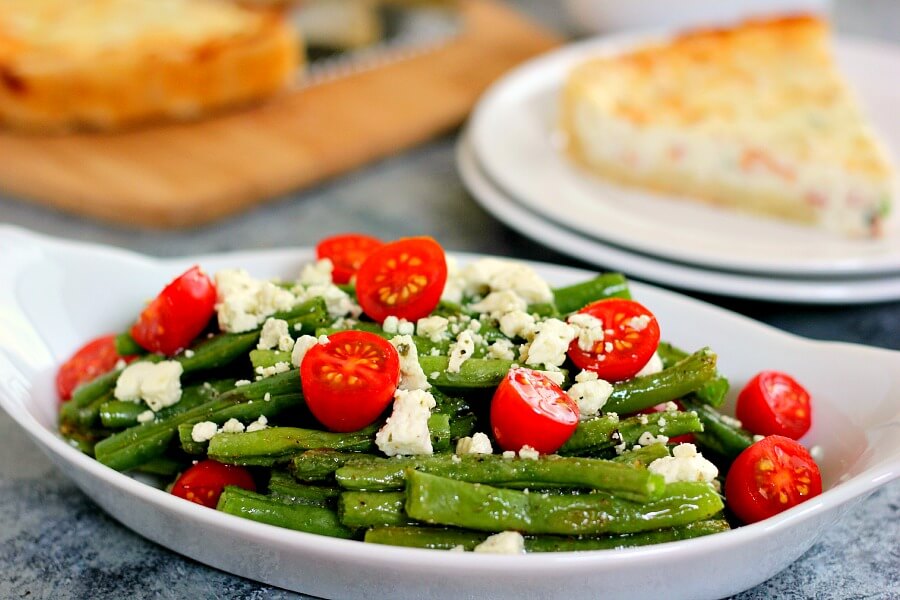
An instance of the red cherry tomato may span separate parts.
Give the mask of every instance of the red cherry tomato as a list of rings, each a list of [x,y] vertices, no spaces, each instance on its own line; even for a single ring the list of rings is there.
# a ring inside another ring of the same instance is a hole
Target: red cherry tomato
[[[357,272],[357,294],[358,300],[365,313],[378,322],[382,322],[388,315],[413,321],[428,315],[438,305],[447,277],[447,266],[443,249],[434,239],[426,237],[401,239],[384,245],[369,255]]]
[[[202,272],[198,266],[194,266],[167,285],[154,300],[149,303],[131,329],[131,334],[137,343],[150,352],[160,353],[170,356],[184,348],[205,328],[213,314],[216,301],[216,288],[207,275]]]
[[[676,436],[670,438],[668,443],[672,444],[689,443],[695,443],[695,438],[693,434],[690,433]],[[666,412],[666,404],[664,403],[650,408],[639,411],[637,414],[648,414],[662,412]],[[678,406],[679,410],[684,411],[684,406],[677,400],[673,402]]]
[[[736,415],[746,429],[756,434],[765,435],[779,435],[795,439],[801,438],[811,427],[811,406],[809,393],[796,381],[788,375],[777,371],[763,371],[754,377],[740,392],[736,406]]]
[[[332,334],[327,344],[317,344],[307,352],[300,366],[301,383],[307,405],[314,416],[329,430],[339,432],[356,431],[374,422],[390,403],[400,378],[399,354],[390,343],[378,335],[361,331],[346,331]]]
[[[194,465],[184,472],[176,481],[171,491],[173,495],[177,496],[210,508],[215,508],[225,486],[237,486],[250,491],[255,491],[256,487],[253,479],[249,472],[243,467],[223,464],[213,460],[204,460]]]
[[[117,353],[115,343],[116,334],[112,334],[105,336],[99,337],[89,342],[77,350],[59,369],[56,379],[56,387],[61,400],[66,401],[70,399],[73,392],[78,386],[92,380],[98,376],[113,370],[119,359],[123,359],[127,362],[133,360],[134,356],[122,357]]]
[[[660,332],[656,318],[650,311],[640,304],[630,300],[614,298],[595,302],[581,309],[579,313],[589,314],[603,322],[605,334],[603,340],[597,342],[592,350],[587,352],[580,348],[577,339],[573,341],[568,350],[569,357],[579,368],[594,371],[602,378],[611,381],[619,381],[631,378],[649,361],[659,344]]]
[[[492,400],[490,416],[493,433],[500,447],[505,450],[517,451],[527,444],[541,453],[552,453],[559,449],[573,434],[578,423],[580,413],[577,405],[557,384],[541,373],[527,368],[516,368],[510,370],[495,392]]]
[[[728,505],[738,518],[747,523],[753,523],[774,515],[803,502],[821,493],[822,485],[819,468],[807,450],[795,440],[781,436],[769,436],[747,448],[733,462],[726,478],[725,493]]]
[[[339,284],[348,283],[364,261],[372,252],[384,244],[375,237],[352,233],[333,236],[321,240],[316,247],[316,253],[317,259],[327,258],[331,260],[334,267],[332,274],[333,281]]]

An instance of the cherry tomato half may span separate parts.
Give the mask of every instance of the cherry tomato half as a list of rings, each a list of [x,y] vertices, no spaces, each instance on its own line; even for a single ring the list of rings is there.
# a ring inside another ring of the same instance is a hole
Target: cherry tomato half
[[[171,491],[173,495],[210,508],[216,508],[219,499],[225,486],[233,485],[252,491],[256,490],[255,482],[249,472],[243,467],[223,464],[213,460],[204,460],[194,465],[184,472],[176,481]]]
[[[117,353],[115,343],[116,335],[112,334],[96,338],[78,349],[59,369],[56,379],[56,387],[61,400],[66,401],[70,399],[74,390],[80,385],[112,370],[120,358],[128,362],[134,358],[133,356],[123,357]]]
[[[695,443],[695,437],[691,432],[686,434],[680,435],[669,438],[668,444]],[[636,414],[649,414],[661,412],[666,412],[666,402],[637,412]],[[674,401],[680,411],[684,411],[684,407],[678,400]]]
[[[756,434],[765,435],[779,435],[795,439],[802,437],[811,428],[811,410],[810,395],[800,384],[787,374],[775,371],[763,371],[754,377],[740,392],[736,406],[736,415],[746,429]]]
[[[369,255],[357,272],[357,294],[358,300],[365,313],[378,322],[382,322],[388,315],[413,321],[428,315],[438,305],[447,277],[447,266],[443,249],[434,239],[426,237],[401,239],[384,245]]]
[[[517,451],[527,444],[541,453],[554,453],[573,435],[580,416],[578,405],[555,383],[540,372],[526,368],[516,368],[510,370],[495,392],[492,400],[490,416],[493,433],[500,447],[506,450]]]
[[[822,485],[819,468],[807,450],[795,440],[781,436],[768,436],[745,450],[736,458],[728,472],[725,485],[725,493],[728,504],[737,517],[746,523],[753,523],[772,516],[799,504],[821,493]]]
[[[568,350],[569,357],[579,368],[594,371],[602,378],[611,381],[621,381],[633,377],[649,361],[659,344],[660,332],[656,318],[651,312],[639,303],[625,299],[613,298],[595,302],[578,311],[592,316],[603,322],[605,336],[602,341],[598,341],[592,350],[587,352],[580,348],[577,339],[573,341]]]
[[[188,346],[191,341],[205,328],[213,314],[216,301],[216,288],[207,275],[202,272],[198,266],[194,266],[167,285],[154,300],[149,303],[131,329],[131,334],[137,343],[150,352],[157,352],[169,356]]]
[[[329,430],[339,432],[356,431],[374,422],[390,403],[400,378],[399,354],[386,339],[372,333],[360,331],[345,331],[332,334],[327,344],[317,344],[307,352],[300,366],[301,383],[307,405],[314,416]]]
[[[348,283],[368,256],[384,244],[376,238],[366,235],[349,233],[325,238],[316,245],[316,253],[317,259],[327,258],[331,260],[334,268],[332,274],[333,281],[339,284]]]

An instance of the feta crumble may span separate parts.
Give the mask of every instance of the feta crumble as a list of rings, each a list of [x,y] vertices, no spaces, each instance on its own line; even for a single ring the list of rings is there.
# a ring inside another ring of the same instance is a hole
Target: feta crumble
[[[507,360],[515,360],[514,344],[508,340],[500,339],[489,345],[487,354],[489,358]]]
[[[543,370],[537,370],[536,372],[542,375],[551,381],[558,386],[562,386],[565,380],[563,373],[559,371]]]
[[[457,336],[456,341],[451,345],[450,350],[449,364],[446,370],[451,373],[459,373],[462,365],[465,361],[472,357],[475,348],[475,344],[473,332],[466,330]]]
[[[548,283],[542,278],[529,266],[521,262],[492,258],[484,258],[470,263],[462,269],[461,275],[465,285],[465,293],[471,296],[484,295],[490,292],[505,291],[512,291],[530,304],[535,303],[545,303],[553,301],[553,293]]]
[[[269,281],[259,280],[252,277],[243,269],[227,269],[218,272],[215,277],[217,294],[216,308],[219,326],[222,331],[237,333],[251,330],[257,327],[269,316],[276,312],[287,310],[297,304],[298,300],[293,293],[280,287]]]
[[[232,418],[224,423],[220,431],[226,433],[240,433],[244,432],[245,428],[243,424],[235,418]]]
[[[644,431],[638,439],[638,444],[642,446],[648,446],[657,443],[665,444],[668,443],[669,439],[667,436],[661,434],[655,435],[648,431]]]
[[[476,432],[470,437],[463,437],[458,440],[456,447],[456,455],[469,454],[492,454],[493,450],[490,440],[487,435],[481,432]]]
[[[400,359],[400,376],[399,389],[408,390],[420,389],[425,390],[432,388],[419,362],[417,349],[414,341],[411,335],[399,335],[392,338],[390,342],[397,351]]]
[[[576,335],[575,328],[558,319],[548,319],[536,325],[536,334],[528,347],[524,362],[530,365],[546,365],[561,366],[565,360],[568,347]]]
[[[654,352],[648,361],[635,375],[635,377],[650,375],[658,373],[663,370],[663,363],[658,353]]]
[[[603,322],[590,314],[582,313],[576,313],[567,319],[568,323],[575,328],[579,349],[585,352],[594,352],[595,347],[604,341],[604,326]]]
[[[506,336],[510,338],[518,338],[529,339],[534,335],[535,322],[535,318],[531,315],[523,311],[512,311],[501,316],[498,321],[501,332]]]
[[[518,452],[519,458],[529,460],[536,460],[540,458],[540,454],[537,450],[532,447],[528,445],[524,445]]]
[[[485,541],[479,544],[474,548],[474,552],[478,553],[501,554],[525,554],[524,538],[521,534],[515,531],[506,531],[489,536]]]
[[[264,415],[260,415],[260,417],[255,421],[251,423],[246,427],[245,431],[249,433],[257,431],[261,431],[268,428],[268,420]]]
[[[183,372],[183,366],[178,361],[161,361],[156,363],[144,362],[137,362],[130,365],[122,371],[118,378],[114,392],[115,399],[129,401],[144,401],[153,412],[157,412],[162,408],[176,404],[181,399],[182,391],[180,377]]]
[[[333,280],[332,274],[333,272],[333,264],[331,260],[327,258],[323,258],[314,263],[310,263],[304,266],[299,277],[298,281],[301,285],[308,286],[319,286],[332,284]]]
[[[280,319],[268,318],[264,323],[261,332],[257,348],[262,350],[277,349],[283,351],[292,351],[295,342],[289,333],[289,327],[287,321]]]
[[[191,439],[197,443],[203,443],[209,441],[218,431],[218,427],[215,422],[205,421],[194,424],[191,433]]]
[[[524,312],[528,305],[526,301],[512,290],[504,290],[490,293],[480,301],[469,305],[469,309],[476,312],[486,314],[492,318],[498,319],[503,315],[511,312],[520,311]]]
[[[308,335],[301,335],[296,341],[293,348],[291,358],[291,362],[294,367],[299,368],[307,352],[320,341],[314,336]]]
[[[436,403],[433,397],[429,392],[422,390],[399,390],[395,392],[392,412],[385,424],[376,434],[376,445],[386,456],[432,454],[433,449],[428,428],[428,420]]]
[[[418,320],[416,326],[418,335],[427,338],[433,342],[438,342],[442,340],[447,331],[449,323],[448,319],[440,316],[431,316],[429,317],[424,317]]]
[[[282,373],[290,370],[292,364],[282,361],[280,361],[270,366],[264,367],[261,366],[256,368],[255,371],[257,374],[257,380],[263,379],[279,373]]]
[[[664,457],[654,460],[647,468],[652,472],[662,475],[667,483],[682,481],[689,482],[712,482],[718,474],[717,467],[698,453],[694,444],[683,443],[673,448],[671,457]]]
[[[505,459],[512,459],[516,458],[516,452],[514,451],[504,451],[502,454],[502,458]]]
[[[155,413],[151,410],[147,410],[140,413],[136,418],[138,423],[146,423],[155,420]]]
[[[571,386],[567,391],[568,396],[574,400],[578,406],[581,420],[592,418],[598,415],[607,402],[613,391],[613,387],[611,383],[605,380],[597,378],[596,374],[592,372],[594,379],[578,382],[578,376],[576,376],[576,383]]]

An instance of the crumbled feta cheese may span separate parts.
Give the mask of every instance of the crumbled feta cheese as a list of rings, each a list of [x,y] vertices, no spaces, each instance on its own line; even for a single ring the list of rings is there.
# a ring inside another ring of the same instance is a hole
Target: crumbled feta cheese
[[[595,381],[599,379],[598,373],[588,370],[581,370],[573,379],[578,383],[583,383],[591,381]]]
[[[651,320],[651,316],[644,314],[637,316],[633,317],[626,322],[626,325],[632,329],[638,332],[643,331],[647,327]]]
[[[736,428],[742,428],[742,422],[736,418],[726,415],[721,415],[720,419],[722,423],[730,426]]]
[[[672,401],[667,401],[664,406],[665,412],[678,412],[679,408],[677,404],[676,403]]]
[[[257,379],[261,379],[269,377],[276,374],[288,371],[291,367],[290,363],[282,361],[280,361],[268,367],[258,367],[254,370],[257,374]]]
[[[598,415],[608,400],[613,391],[613,387],[611,383],[602,379],[596,378],[596,379],[578,382],[572,385],[567,391],[568,396],[574,400],[578,406],[581,420],[589,419]]]
[[[387,456],[406,455],[432,454],[433,450],[428,427],[428,420],[436,403],[433,397],[429,392],[422,390],[399,390],[395,392],[392,412],[385,424],[376,434],[376,445]]]
[[[523,535],[515,531],[506,531],[489,536],[485,541],[479,544],[474,548],[474,552],[478,553],[501,554],[524,554],[525,552]]]
[[[446,371],[453,373],[459,373],[462,365],[465,361],[472,357],[475,347],[475,343],[473,334],[470,330],[465,330],[457,336],[456,341],[451,345],[450,350],[449,364]]]
[[[536,335],[529,345],[525,363],[532,365],[546,365],[561,366],[565,360],[568,348],[576,333],[573,327],[558,319],[548,319],[536,325]]]
[[[461,302],[465,286],[465,279],[454,258],[447,256],[446,261],[448,273],[444,289],[441,296],[441,300],[457,303]]]
[[[462,462],[460,457],[456,454],[454,454],[451,456],[451,460],[454,464],[458,464]]]
[[[155,420],[155,413],[151,410],[146,410],[137,415],[137,423],[146,423]]]
[[[115,366],[114,365],[115,370],[120,370],[124,369],[127,365],[128,364],[124,359],[120,358],[116,361]],[[185,355],[188,352],[186,351]]]
[[[266,392],[264,395],[263,400],[264,402],[268,402],[271,401],[271,394],[270,392]]]
[[[314,336],[308,335],[301,335],[296,341],[292,351],[291,362],[294,367],[299,368],[307,352],[314,346],[319,343],[318,339]]]
[[[260,431],[268,428],[268,420],[264,415],[260,415],[258,419],[247,426],[245,431],[249,433],[250,432]]]
[[[469,305],[469,309],[476,312],[486,314],[495,319],[499,319],[503,315],[511,312],[520,311],[524,312],[527,308],[527,302],[521,297],[513,291],[509,290],[490,292],[481,302],[474,303]]]
[[[400,335],[392,338],[390,342],[397,351],[400,359],[400,376],[399,389],[408,390],[420,389],[425,390],[432,388],[419,362],[417,349],[414,341],[411,335]]]
[[[688,482],[699,481],[712,482],[718,474],[717,467],[697,452],[695,444],[683,443],[673,448],[671,457],[663,457],[655,460],[647,467],[651,472],[661,474],[667,483],[682,481]]]
[[[642,414],[638,416],[639,423],[642,425],[648,425],[649,421],[649,419],[647,415],[646,414]]]
[[[218,431],[216,423],[209,421],[205,421],[194,424],[191,433],[191,438],[194,442],[201,443],[209,441]]]
[[[650,431],[644,431],[641,435],[638,440],[638,444],[642,446],[648,446],[657,443],[665,444],[670,440],[667,436],[660,434],[654,436]]]
[[[528,445],[524,445],[518,452],[518,456],[522,459],[533,460],[539,459],[540,454],[537,450],[532,447]]]
[[[384,320],[382,324],[382,330],[387,333],[396,334],[398,331],[398,327],[399,321],[398,317],[392,315],[388,315]]]
[[[299,285],[295,286],[292,290],[296,297],[298,303],[313,299],[319,297],[325,302],[326,310],[331,318],[335,319],[344,317],[348,315],[355,317],[359,316],[362,311],[358,304],[354,303],[344,291],[332,284],[326,285],[314,285],[306,287]]]
[[[244,432],[245,428],[243,424],[235,418],[231,418],[222,425],[221,432],[228,433],[240,433]]]
[[[596,346],[604,341],[604,326],[603,322],[592,315],[584,313],[577,313],[570,316],[566,321],[575,328],[578,341],[578,348],[585,352],[595,352]]]
[[[766,438],[764,437],[766,436],[757,434],[753,436],[753,442],[755,443],[763,440],[764,439]]]
[[[667,424],[667,419],[666,421],[665,417],[662,417],[658,418],[657,423],[660,428],[664,428]]]
[[[156,412],[165,407],[173,405],[181,399],[182,391],[180,377],[183,371],[182,365],[176,361],[161,361],[156,363],[142,362],[133,363],[121,372],[118,378],[114,392],[114,396],[119,400],[144,401],[150,409]]]
[[[487,435],[481,432],[477,432],[470,437],[463,437],[458,440],[456,447],[456,454],[492,454],[493,450],[490,440]]]
[[[537,370],[536,372],[544,376],[558,386],[562,386],[565,380],[564,375],[560,371],[542,370]]]
[[[483,295],[489,292],[506,291],[512,291],[529,303],[544,303],[553,301],[553,293],[548,283],[544,280],[529,266],[521,262],[492,258],[479,259],[463,267],[461,275],[465,283],[465,293],[471,296]]]
[[[513,311],[502,315],[499,319],[499,328],[504,335],[511,338],[520,337],[518,338],[528,339],[533,336],[535,325],[535,320],[533,316],[523,311]]]
[[[433,342],[440,342],[447,330],[449,322],[446,318],[439,316],[431,316],[429,317],[424,317],[418,320],[416,325],[418,335],[429,339]]]
[[[240,387],[244,386],[249,385],[252,383],[250,380],[242,379],[241,380],[237,380],[235,383],[235,387]]]
[[[488,348],[487,356],[494,359],[509,360],[515,360],[514,344],[508,340],[500,339],[490,345]]]
[[[502,458],[505,459],[512,459],[516,458],[516,452],[514,451],[504,451],[502,454]]]
[[[292,350],[295,342],[289,333],[289,327],[287,321],[280,319],[268,318],[264,323],[261,332],[257,348],[262,350],[275,349],[286,351]]]
[[[646,364],[636,373],[636,377],[655,374],[663,370],[663,363],[658,353],[654,352]]]
[[[315,286],[328,285],[332,284],[333,263],[329,258],[324,258],[312,263],[305,265],[301,272],[298,282],[302,285],[307,286]]]
[[[287,310],[299,302],[293,293],[278,286],[271,282],[252,278],[246,271],[238,269],[220,270],[216,275],[217,302],[216,307],[220,329],[227,332],[241,332],[251,330],[260,325],[267,317],[276,312]]]
[[[196,355],[194,351],[190,349],[186,349],[185,351],[184,349],[184,356],[187,358],[192,358]]]

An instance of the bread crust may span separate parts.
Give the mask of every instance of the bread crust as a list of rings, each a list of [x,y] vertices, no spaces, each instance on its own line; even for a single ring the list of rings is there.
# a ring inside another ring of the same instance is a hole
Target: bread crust
[[[126,39],[92,41],[89,31],[81,38],[60,33],[56,38],[40,31],[42,19],[66,22],[66,7],[49,7],[69,0],[0,0],[12,4],[0,19],[0,123],[13,129],[44,132],[60,132],[78,128],[110,130],[162,119],[192,119],[229,106],[243,104],[276,93],[295,77],[299,59],[297,34],[275,13],[251,11],[223,4],[224,16],[214,16],[219,8],[204,0],[200,16],[183,0],[166,0],[167,9],[185,8],[184,19],[214,17],[207,31],[189,32],[169,31],[163,23],[131,24],[133,35]],[[76,4],[93,3],[97,20],[114,13],[118,18],[133,0],[80,0]],[[38,14],[29,14],[25,32],[14,20],[33,8]],[[59,24],[47,23],[48,28],[59,28]]]

